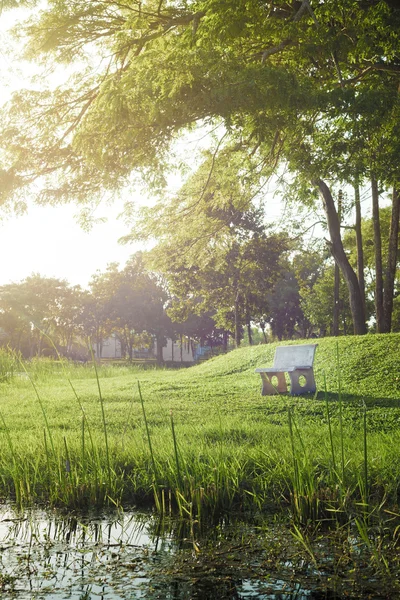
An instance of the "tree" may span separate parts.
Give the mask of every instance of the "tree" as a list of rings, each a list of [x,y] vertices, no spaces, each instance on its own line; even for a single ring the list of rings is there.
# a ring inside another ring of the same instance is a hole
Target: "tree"
[[[135,239],[156,240],[157,244],[149,254],[152,268],[164,275],[175,305],[182,303],[201,314],[211,312],[217,327],[233,332],[236,346],[240,344],[244,326],[250,329],[251,321],[260,317],[266,312],[267,294],[279,276],[281,255],[288,250],[285,235],[268,235],[264,226],[262,210],[256,204],[255,199],[257,195],[252,174],[252,161],[237,151],[227,148],[216,157],[207,153],[204,161],[172,200],[163,200],[151,208],[143,208],[140,221],[134,226]]]
[[[21,295],[21,287],[17,284],[9,284],[0,288],[0,326],[4,333],[2,343],[6,344],[29,357],[30,349],[31,326],[27,318],[24,309],[25,303]]]
[[[395,283],[397,270],[399,239],[400,201],[400,196],[397,188],[393,185],[392,200],[391,215],[389,236],[388,245],[388,254],[384,279],[383,311],[384,315],[384,322],[383,326],[384,332],[390,332],[392,327],[392,317],[394,305]]]
[[[300,292],[301,298],[301,306],[305,316],[312,325],[319,330],[319,335],[334,335],[333,326],[334,302],[334,266],[331,264],[326,264],[312,286],[313,287],[303,287]],[[339,289],[339,334],[347,335],[351,328],[351,312],[343,280],[341,278]]]
[[[59,307],[58,315],[56,317],[56,331],[57,339],[60,345],[60,351],[70,358],[86,356],[86,348],[82,350],[82,324],[84,305],[85,292],[78,286],[72,286],[68,285],[65,290],[64,296]],[[79,342],[80,349],[78,352],[74,347],[77,342]],[[83,343],[83,348],[86,346]]]
[[[300,305],[299,286],[293,271],[289,270],[282,274],[279,281],[268,295],[269,311],[268,321],[270,324],[273,335],[279,340],[286,339],[293,339],[297,325],[301,324],[304,320],[304,316]]]
[[[68,354],[72,347],[73,338],[79,334],[79,317],[81,309],[81,291],[79,287],[71,288],[65,280],[43,277],[38,274],[33,274],[21,282],[4,285],[0,289],[0,325],[7,335],[7,343],[12,347],[23,352],[27,356],[41,355],[44,347],[50,347],[52,353],[52,345],[48,340],[49,336],[54,345],[58,346],[60,351]]]
[[[357,279],[345,256],[327,178],[347,180],[346,164],[354,164],[354,178],[367,175],[364,158],[370,158],[369,168],[380,181],[386,165],[385,181],[393,178],[398,150],[398,35],[400,11],[392,2],[320,2],[312,6],[308,0],[299,3],[280,0],[273,3],[201,0],[191,4],[185,0],[118,3],[114,1],[90,2],[50,1],[47,9],[37,14],[27,28],[27,56],[48,55],[56,62],[79,60],[70,82],[58,88],[18,93],[3,113],[0,137],[5,152],[1,179],[2,199],[17,197],[19,191],[41,180],[41,201],[88,200],[103,190],[112,191],[130,180],[133,169],[140,169],[148,181],[160,184],[165,164],[175,160],[170,149],[178,134],[199,124],[223,125],[225,142],[234,138],[249,154],[260,159],[260,175],[272,172],[279,161],[286,161],[290,168],[319,189],[327,216],[333,254],[341,269],[349,290],[355,333],[366,332],[362,298]],[[330,141],[328,152],[325,143],[340,120],[347,135]],[[360,138],[356,130],[357,120],[372,131],[370,138]],[[97,59],[97,69],[81,70],[84,57],[89,64]],[[376,124],[379,108],[389,100],[388,109]],[[368,152],[356,153],[363,142]]]
[[[101,357],[101,347],[103,340],[113,334],[119,338],[123,352],[132,360],[134,347],[149,342],[149,335],[156,340],[158,361],[162,363],[162,348],[171,328],[170,320],[165,312],[165,307],[167,296],[165,291],[155,276],[145,268],[142,252],[137,252],[127,263],[121,271],[116,263],[110,264],[104,273],[98,273],[93,277],[90,285],[91,293],[88,302],[89,311],[86,317],[86,330],[91,333],[97,347],[97,355]]]
[[[391,330],[391,317],[393,309],[393,300],[398,294],[399,285],[397,267],[397,248],[399,233],[397,228],[397,240],[392,240],[396,232],[394,225],[398,221],[397,207],[397,198],[390,206],[379,209],[379,228],[384,242],[381,249],[381,262],[387,266],[385,279],[381,273],[382,282],[387,293],[383,295],[386,302],[388,302],[390,297],[391,306],[384,311],[385,318],[389,320],[386,326]],[[364,254],[366,273],[366,290],[368,302],[371,305],[371,301],[376,304],[376,295],[377,291],[376,280],[376,249],[375,245],[376,227],[376,214],[374,217],[366,218],[362,220],[361,226],[364,243]],[[354,265],[356,260],[356,240],[355,233],[349,230],[344,237],[344,245],[349,252],[350,250],[349,259]],[[387,272],[394,272],[394,278]],[[394,266],[390,265],[393,260]],[[388,286],[390,286],[390,291],[387,290]]]
[[[172,329],[171,321],[165,310],[168,296],[157,275],[147,270],[142,253],[138,251],[127,263],[122,273],[122,284],[116,292],[114,297],[112,310],[119,314],[119,319],[125,318],[125,332],[131,327],[131,331],[138,333],[148,332],[156,341],[157,357],[159,364],[163,362],[162,348],[165,344],[167,337],[171,337]],[[130,351],[130,359],[133,356]]]

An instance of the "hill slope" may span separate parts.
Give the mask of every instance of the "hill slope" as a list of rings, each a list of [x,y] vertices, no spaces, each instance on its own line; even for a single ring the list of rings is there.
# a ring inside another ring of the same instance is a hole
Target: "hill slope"
[[[328,392],[336,392],[338,388],[338,363],[339,365],[341,387],[344,394],[380,398],[400,398],[400,333],[394,334],[371,334],[364,336],[353,336],[334,338],[324,338],[311,341],[318,344],[314,366],[318,390],[324,390],[324,374],[326,377]],[[222,356],[217,357],[190,369],[190,377],[199,378],[222,377],[235,374],[251,375],[255,378],[254,369],[260,366],[272,366],[275,349],[278,345],[290,345],[298,343],[310,343],[310,341],[303,340],[299,342],[285,342],[241,348]]]

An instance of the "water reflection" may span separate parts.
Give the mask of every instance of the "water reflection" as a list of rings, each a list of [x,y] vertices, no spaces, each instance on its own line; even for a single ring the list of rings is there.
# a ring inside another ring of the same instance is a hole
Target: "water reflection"
[[[109,515],[64,516],[60,513],[35,511],[19,515],[13,513],[9,510],[2,510],[0,524],[1,568],[0,584],[3,598],[6,593],[18,594],[18,598],[45,598],[49,600],[64,598],[78,599],[95,597],[126,598],[125,590],[129,589],[130,597],[146,597],[142,591],[143,585],[148,583],[148,572],[154,557],[169,557],[171,553],[171,543],[167,536],[162,538],[151,533],[151,518],[133,514],[116,513]]]
[[[134,512],[122,512],[66,515],[56,511],[31,511],[17,513],[4,506],[0,511],[0,595],[2,599],[34,600],[125,600],[129,599],[196,600],[339,600],[335,592],[295,582],[290,574],[291,564],[282,565],[283,569],[280,578],[260,568],[263,559],[255,548],[250,562],[239,552],[231,556],[229,552],[218,560],[196,557],[186,524],[160,522],[153,515]]]

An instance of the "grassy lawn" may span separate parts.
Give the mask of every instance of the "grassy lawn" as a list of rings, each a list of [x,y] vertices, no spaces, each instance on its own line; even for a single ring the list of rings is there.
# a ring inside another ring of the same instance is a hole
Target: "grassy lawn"
[[[315,369],[318,391],[315,397],[260,396],[260,376],[254,373],[255,366],[272,366],[275,344],[240,349],[187,369],[174,370],[102,365],[98,371],[101,395],[93,366],[61,365],[42,361],[26,365],[29,377],[22,370],[9,382],[0,383],[0,492],[3,499],[14,498],[21,504],[42,501],[68,506],[115,504],[155,503],[161,511],[177,510],[182,514],[196,515],[241,509],[251,513],[279,508],[293,510],[299,519],[322,518],[328,513],[354,510],[361,501],[373,505],[382,502],[396,510],[400,477],[400,334],[318,340]],[[338,395],[339,376],[342,395]]]

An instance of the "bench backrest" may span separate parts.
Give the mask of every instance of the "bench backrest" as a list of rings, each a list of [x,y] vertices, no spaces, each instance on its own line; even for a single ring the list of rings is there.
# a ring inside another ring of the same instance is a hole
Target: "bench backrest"
[[[309,345],[277,346],[274,358],[274,367],[278,368],[299,367],[312,367],[317,344],[311,344]]]

